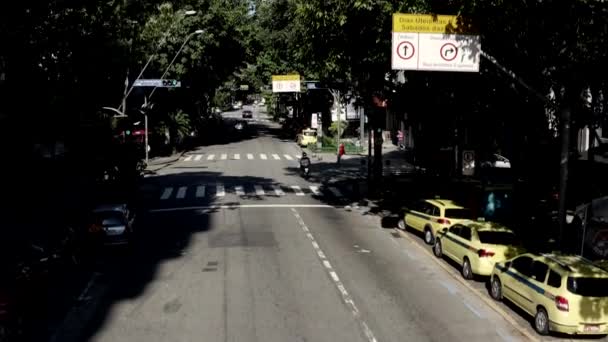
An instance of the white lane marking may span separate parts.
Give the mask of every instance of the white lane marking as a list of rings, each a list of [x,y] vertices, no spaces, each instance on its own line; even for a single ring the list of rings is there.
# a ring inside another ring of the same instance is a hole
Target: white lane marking
[[[235,190],[236,194],[240,196],[244,196],[245,194],[243,186],[235,186]]]
[[[293,159],[290,155],[286,154],[284,154],[284,157],[288,160],[293,160]]]
[[[453,286],[447,282],[443,281],[439,283],[445,288],[452,294],[453,294],[457,293],[457,289]]]
[[[283,196],[285,194],[279,185],[274,185],[272,186],[274,191],[277,196]]]
[[[185,198],[187,189],[187,187],[183,186],[179,188],[178,187],[177,195],[176,193],[176,198],[181,199]]]
[[[163,192],[160,198],[161,200],[165,200],[169,199],[173,191],[173,187],[166,187]]]
[[[194,159],[196,161],[200,161],[202,159],[203,155],[201,154],[197,155],[196,156]]]
[[[194,156],[195,155],[191,155],[187,156],[184,160],[185,161],[187,161],[187,162],[192,160]]]
[[[496,331],[499,336],[505,341],[510,342],[516,341],[516,340],[513,336],[509,336],[509,334],[508,334],[501,329],[497,328]]]
[[[260,154],[260,158],[263,160],[267,160],[267,155],[265,154]]]
[[[217,184],[216,187],[216,197],[221,197],[225,196],[225,188],[223,184]]]
[[[309,187],[312,193],[317,196],[320,196],[321,194],[318,187],[316,186],[311,186]]]
[[[233,159],[238,160],[240,159],[240,154],[234,154]]]
[[[463,301],[464,305],[473,313],[479,318],[482,318],[481,314],[472,306],[465,301]]]
[[[197,186],[196,193],[196,197],[198,198],[205,197],[205,186]]]
[[[272,157],[276,160],[280,160],[280,158],[278,154],[272,154]]]
[[[78,298],[77,301],[82,302],[86,300],[88,296],[87,297],[88,293],[95,283],[97,279],[101,274],[102,273],[95,272],[91,277],[87,283],[85,287]]]
[[[343,197],[342,193],[335,187],[329,187],[330,192],[336,197]]]
[[[221,160],[226,160],[228,156],[227,154],[221,154]]]
[[[361,316],[360,312],[354,302],[341,280],[325,256],[312,234],[310,233],[308,228],[295,208],[290,208],[298,221],[302,230],[306,232],[307,237],[311,240],[311,244],[319,256],[324,266],[336,287],[340,293],[343,301],[346,306],[350,308],[352,314],[355,319],[360,325],[363,332],[369,342],[378,342],[374,335],[374,334],[365,321]]]
[[[251,160],[255,159],[254,158],[253,154],[249,154],[251,153],[247,154],[247,159]]]
[[[265,195],[265,192],[263,188],[261,187],[263,186],[255,185],[254,186],[254,190],[255,188],[256,195],[261,196]]]
[[[291,187],[297,196],[302,196],[306,195],[304,193],[299,186],[295,185],[291,186]]]
[[[295,159],[299,160],[300,158],[301,160],[301,157],[297,155],[294,155]]]
[[[267,209],[290,208],[328,208],[335,209],[336,207],[330,205],[318,204],[227,204],[225,205],[194,206],[186,207],[176,207],[172,208],[152,209],[147,211],[151,213],[168,212],[190,211],[193,210],[207,210],[228,209],[232,210],[241,208],[248,209]]]
[[[214,154],[210,154],[207,158],[207,160],[212,160],[216,157],[215,156]]]

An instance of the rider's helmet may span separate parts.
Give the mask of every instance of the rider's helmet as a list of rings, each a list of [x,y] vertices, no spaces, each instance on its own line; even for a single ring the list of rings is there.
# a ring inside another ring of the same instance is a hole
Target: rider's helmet
[[[307,157],[307,156],[306,152],[302,152],[302,158]]]

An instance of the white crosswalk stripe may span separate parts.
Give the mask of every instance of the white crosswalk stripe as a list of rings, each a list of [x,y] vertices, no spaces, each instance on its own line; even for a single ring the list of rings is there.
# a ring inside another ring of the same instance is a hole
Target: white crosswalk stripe
[[[226,160],[228,156],[227,154],[221,154],[221,160]]]
[[[329,187],[330,192],[336,197],[341,197],[343,196],[341,192],[335,187]]]
[[[321,192],[320,192],[318,187],[316,186],[311,186],[309,187],[311,191],[314,195],[319,196],[321,195]]]
[[[187,187],[185,186],[181,186],[183,187],[179,187],[177,192],[176,197],[178,199],[184,199],[186,195]]]
[[[290,155],[286,154],[283,156],[288,160],[293,160],[293,159]]]
[[[234,154],[233,159],[238,160],[240,159],[240,154]]]
[[[256,195],[261,196],[265,195],[265,192],[263,188],[261,187],[263,186],[255,185],[254,186],[254,190],[255,188]]]
[[[300,186],[295,185],[291,186],[291,187],[297,196],[303,196],[305,195],[303,191],[301,190]]]
[[[207,158],[207,160],[214,160],[215,156],[214,154],[210,154]]]
[[[186,161],[191,161],[193,159],[194,155],[190,155],[188,156],[183,160]]]
[[[263,160],[267,160],[267,155],[265,154],[260,154],[260,158]]]
[[[196,161],[200,161],[202,159],[203,155],[199,154],[200,155],[195,155],[197,156],[193,159]]]
[[[170,198],[172,194],[173,190],[173,187],[169,187],[165,188],[162,194],[160,199],[162,200],[166,200]]]
[[[245,194],[245,192],[243,186],[235,186],[235,191],[236,195],[240,196],[244,196]]]
[[[221,197],[225,196],[225,189],[223,184],[217,184],[216,187],[216,197]]]
[[[253,154],[249,154],[251,153],[247,154],[247,159],[251,160],[255,159],[254,158]]]
[[[200,185],[202,186],[197,186],[196,193],[196,197],[199,198],[205,197],[205,186],[204,186]]]
[[[160,196],[160,200],[168,200],[172,198],[178,200],[195,197],[200,199],[208,196],[223,197],[232,195],[243,196],[254,193],[258,196],[267,196],[265,185],[255,184],[231,185],[228,194],[225,186],[222,182],[215,185],[215,193],[207,194],[206,185],[200,185],[172,187],[163,187]],[[289,189],[288,194],[302,197],[308,194],[316,197],[330,194],[334,197],[341,198],[345,195],[336,187],[327,187],[327,194],[316,185],[311,185],[306,188],[298,185],[288,185],[272,184],[267,187],[272,188],[271,193],[277,196],[286,196],[285,189]]]
[[[280,160],[280,158],[278,154],[272,154],[272,157],[276,160]]]
[[[277,185],[274,185],[272,186],[274,191],[277,196],[281,196],[285,195],[285,194],[282,189],[281,186]]]

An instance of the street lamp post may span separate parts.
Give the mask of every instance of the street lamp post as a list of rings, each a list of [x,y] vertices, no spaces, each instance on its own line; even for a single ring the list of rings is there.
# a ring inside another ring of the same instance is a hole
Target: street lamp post
[[[205,30],[199,29],[188,35],[179,49],[166,69],[160,78],[161,80],[165,78],[168,73],[173,65],[175,61],[182,51],[185,46],[191,38],[195,35],[201,34],[205,32],[203,31]],[[149,98],[151,98],[155,92],[157,88],[155,86],[149,96]]]
[[[168,38],[169,34],[177,22],[173,22],[173,23],[167,30],[158,44],[155,53],[151,54],[146,63],[138,75],[136,80],[139,80],[142,76],[162,45],[166,40]],[[126,105],[126,100],[132,91],[134,87],[135,81],[131,85],[128,90],[124,96],[119,108],[126,112]],[[198,12],[194,10],[189,10],[184,12],[184,16],[190,16],[194,15]]]

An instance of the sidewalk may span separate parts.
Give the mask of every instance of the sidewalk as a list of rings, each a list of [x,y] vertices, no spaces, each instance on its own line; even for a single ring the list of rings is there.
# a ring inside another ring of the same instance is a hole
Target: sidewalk
[[[324,183],[331,183],[348,180],[362,179],[367,177],[368,169],[368,159],[367,150],[361,154],[347,154],[343,155],[339,165],[337,162],[337,154],[325,152],[317,153],[310,152],[309,155],[313,164],[313,170],[321,175],[320,180]],[[402,151],[398,150],[396,146],[387,146],[383,148],[383,176],[388,177],[412,174],[416,171],[416,167],[410,163],[406,161]]]
[[[148,162],[146,170],[151,172],[155,172],[164,168],[170,164],[177,162],[187,151],[183,151],[174,154],[170,156],[162,157],[158,157],[150,158]]]

